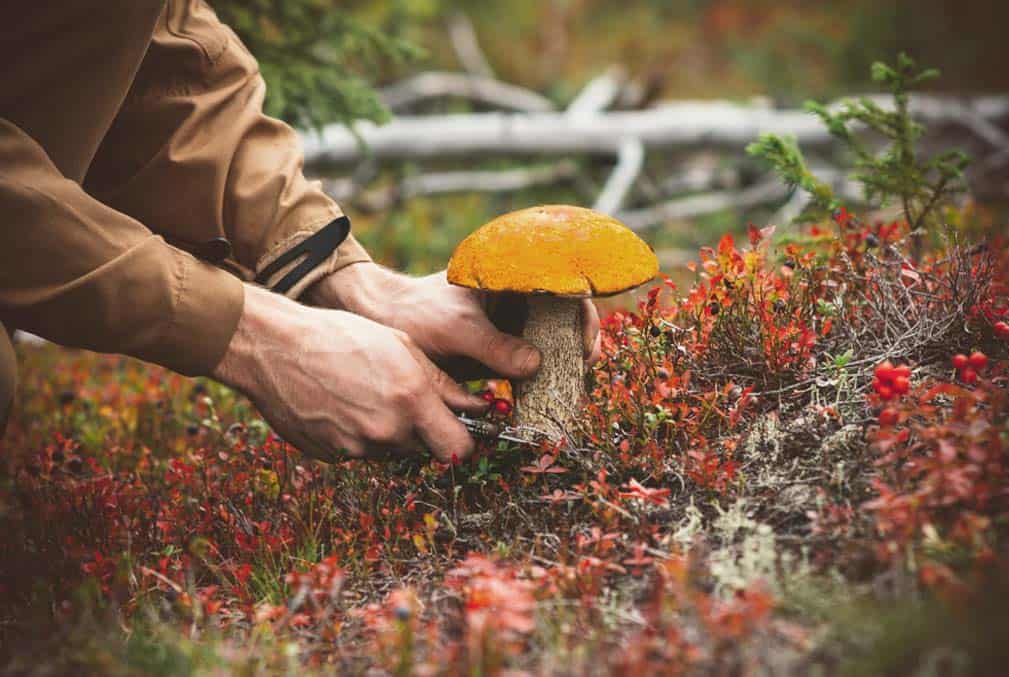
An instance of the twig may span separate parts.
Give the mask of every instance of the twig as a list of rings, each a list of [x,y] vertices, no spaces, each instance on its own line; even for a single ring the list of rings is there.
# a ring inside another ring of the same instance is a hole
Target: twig
[[[481,47],[474,27],[468,16],[462,12],[454,12],[450,18],[448,24],[449,38],[461,65],[469,73],[487,78],[495,78],[494,73]]]
[[[571,116],[594,114],[610,108],[617,99],[626,80],[626,70],[621,66],[615,65],[610,67],[603,73],[590,81],[579,93],[566,109],[566,114]]]
[[[542,112],[556,110],[553,102],[534,91],[497,80],[473,74],[432,71],[416,75],[381,89],[379,95],[383,103],[393,111],[402,110],[422,101],[443,97],[458,97],[481,103],[492,107],[523,112]]]
[[[624,141],[620,147],[617,158],[617,163],[599,195],[593,208],[597,211],[607,214],[615,213],[620,209],[641,172],[644,162],[645,153],[643,144],[637,139],[631,138]]]

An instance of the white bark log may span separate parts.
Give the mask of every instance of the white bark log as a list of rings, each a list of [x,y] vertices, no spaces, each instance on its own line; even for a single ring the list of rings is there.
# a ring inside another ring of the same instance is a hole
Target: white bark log
[[[741,148],[765,132],[788,135],[807,147],[832,143],[832,139],[817,118],[803,111],[758,109],[726,102],[682,102],[647,110],[603,112],[588,116],[568,116],[565,112],[524,114],[486,113],[420,117],[402,116],[381,127],[364,121],[355,126],[366,146],[366,151],[343,125],[328,126],[321,135],[306,134],[303,139],[307,160],[343,163],[358,160],[369,153],[379,159],[415,159],[466,155],[513,154],[615,153],[626,138],[638,138],[647,149],[699,145],[717,145]],[[912,101],[912,110],[926,122],[960,124],[965,110],[989,121],[1009,115],[1009,97],[992,97],[971,102],[939,97],[918,97]]]

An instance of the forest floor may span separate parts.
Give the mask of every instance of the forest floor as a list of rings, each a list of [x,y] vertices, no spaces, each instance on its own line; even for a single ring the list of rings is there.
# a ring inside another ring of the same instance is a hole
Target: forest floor
[[[592,372],[589,402],[569,445],[528,448],[497,444],[466,463],[446,466],[428,458],[319,465],[276,438],[246,400],[212,381],[187,379],[131,359],[21,343],[19,402],[0,455],[0,666],[10,674],[248,674],[338,670],[342,673],[445,674],[999,674],[1008,657],[1009,544],[1009,337],[1006,329],[1009,250],[981,213],[967,209],[929,255],[912,262],[906,223],[857,219],[843,210],[831,221],[785,237],[752,227],[745,245],[725,236],[716,248],[703,248],[689,289],[661,282],[632,310],[614,312],[603,320],[603,359]],[[507,383],[481,382],[471,387],[507,401]]]

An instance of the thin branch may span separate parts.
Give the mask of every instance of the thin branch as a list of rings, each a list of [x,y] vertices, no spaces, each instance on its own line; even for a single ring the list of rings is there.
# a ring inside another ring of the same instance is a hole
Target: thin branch
[[[489,78],[472,74],[431,71],[416,75],[381,89],[379,95],[383,103],[393,111],[401,110],[423,101],[444,97],[456,97],[470,100],[492,107],[523,112],[542,112],[556,110],[553,101],[531,90]]]
[[[566,109],[566,113],[572,116],[598,113],[611,107],[617,99],[626,81],[626,70],[621,66],[615,65],[610,67],[603,73],[590,81],[579,93]]]
[[[606,214],[611,214],[616,212],[620,209],[642,170],[645,156],[644,145],[637,139],[632,138],[624,141],[620,147],[617,158],[617,163],[597,199],[593,209]]]
[[[469,73],[487,78],[494,78],[495,74],[480,46],[476,31],[469,17],[464,12],[454,12],[448,22],[448,30],[451,43],[461,66]]]

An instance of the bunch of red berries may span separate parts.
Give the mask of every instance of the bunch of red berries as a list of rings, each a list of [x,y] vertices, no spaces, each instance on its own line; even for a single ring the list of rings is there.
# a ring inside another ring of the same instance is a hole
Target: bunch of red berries
[[[1000,339],[1009,341],[1009,323],[1003,321],[999,321],[994,324],[995,335]]]
[[[883,401],[888,401],[905,394],[909,391],[911,371],[907,365],[894,366],[888,359],[875,368],[875,377],[872,384],[874,390]]]
[[[952,359],[952,364],[957,369],[959,379],[967,384],[972,384],[976,382],[978,378],[978,372],[982,370],[987,366],[988,360],[987,356],[983,353],[979,351],[975,351],[969,357],[963,354],[954,355]]]
[[[486,390],[481,393],[481,397],[490,404],[490,408],[492,413],[503,416],[508,416],[512,410],[512,405],[510,401],[506,399],[496,397],[494,393],[490,390]]]

